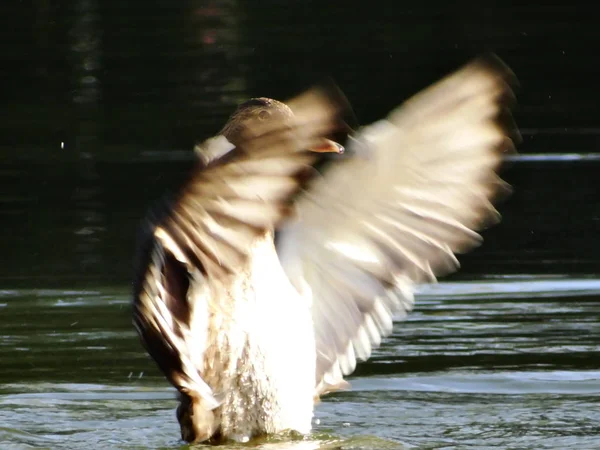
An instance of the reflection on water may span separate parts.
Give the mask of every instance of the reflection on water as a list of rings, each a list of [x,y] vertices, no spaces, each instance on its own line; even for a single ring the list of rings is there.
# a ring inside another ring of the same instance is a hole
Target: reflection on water
[[[0,279],[14,286],[15,281],[27,287],[29,276],[44,280],[46,286],[61,286],[86,283],[128,283],[131,278],[132,255],[137,228],[148,207],[170,189],[175,189],[190,168],[191,159],[183,154],[177,159],[166,160],[148,156],[121,162],[82,159],[71,163],[14,162],[3,164],[0,170],[0,222],[0,243],[3,253],[12,257],[0,259]],[[597,181],[600,159],[553,160],[521,160],[508,163],[502,175],[515,189],[509,200],[498,205],[504,219],[500,225],[484,232],[485,244],[474,252],[459,257],[463,268],[456,277],[490,273],[598,273],[600,269],[600,194]]]
[[[315,430],[310,440],[263,442],[259,448],[362,448],[366,449],[435,448],[567,448],[592,449],[600,446],[600,414],[596,406],[600,398],[600,280],[589,278],[520,276],[482,279],[469,282],[455,282],[421,287],[416,309],[406,322],[397,322],[392,335],[367,363],[360,364],[351,381],[353,390],[328,396],[317,408]],[[126,287],[102,286],[85,290],[17,289],[0,291],[0,382],[0,448],[88,448],[91,442],[97,449],[180,448],[174,394],[142,349],[130,324],[129,293]]]

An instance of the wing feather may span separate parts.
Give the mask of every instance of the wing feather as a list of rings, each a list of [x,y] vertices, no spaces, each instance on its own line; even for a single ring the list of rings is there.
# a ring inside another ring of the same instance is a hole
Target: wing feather
[[[322,177],[313,181],[308,190],[297,202],[297,220],[289,222],[279,230],[278,251],[283,266],[294,285],[307,287],[312,295],[312,311],[317,349],[316,395],[320,395],[343,385],[343,377],[354,370],[357,359],[366,359],[392,329],[392,317],[401,318],[413,308],[413,284],[436,281],[436,277],[456,271],[460,266],[454,254],[468,251],[480,244],[481,238],[477,231],[498,222],[500,217],[493,205],[498,196],[507,191],[507,186],[496,173],[505,153],[515,150],[512,139],[519,133],[510,128],[509,104],[514,98],[509,84],[514,76],[502,63],[480,60],[470,64],[408,100],[382,120],[362,129],[347,152],[350,156],[326,169]]]

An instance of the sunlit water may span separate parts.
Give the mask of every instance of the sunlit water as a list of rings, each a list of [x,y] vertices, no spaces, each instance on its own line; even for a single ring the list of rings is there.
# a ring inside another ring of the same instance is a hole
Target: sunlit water
[[[425,286],[420,289],[415,310],[407,321],[396,323],[393,334],[367,363],[360,364],[351,382],[353,390],[328,396],[317,408],[313,435],[303,440],[285,438],[259,443],[262,448],[345,448],[385,449],[400,448],[439,449],[485,448],[524,449],[600,449],[600,280],[557,277],[544,279],[524,276]],[[83,291],[45,290],[0,290],[0,449],[34,448],[65,449],[91,448],[96,449],[169,449],[185,447],[179,439],[174,394],[143,351],[130,324],[129,295],[128,288],[100,287]]]

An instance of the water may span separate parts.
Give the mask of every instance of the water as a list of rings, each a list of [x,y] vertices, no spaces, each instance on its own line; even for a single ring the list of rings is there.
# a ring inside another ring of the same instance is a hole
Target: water
[[[463,269],[440,284],[420,288],[416,308],[407,321],[395,325],[394,332],[367,362],[359,365],[351,380],[353,390],[325,397],[316,411],[314,434],[304,440],[276,439],[261,443],[264,448],[425,449],[565,449],[594,449],[600,447],[600,350],[600,269],[597,172],[598,159],[556,154],[514,159],[502,174],[516,189],[510,200],[499,205],[504,221],[484,234],[484,245],[471,254],[459,256]],[[189,167],[189,156],[149,152],[137,158],[120,162],[90,159],[60,163],[14,160],[0,169],[3,192],[0,198],[0,386],[0,448],[97,449],[184,449],[174,415],[175,395],[140,345],[130,321],[130,280],[135,231],[146,208],[165,191],[175,186]]]
[[[500,205],[503,224],[484,232],[485,244],[475,252],[461,257],[462,271],[438,286],[423,288],[414,312],[351,378],[354,390],[329,396],[317,407],[315,432],[308,440],[271,440],[261,444],[264,448],[578,449],[600,449],[599,392],[600,231],[599,146],[597,73],[590,55],[600,34],[593,11],[583,4],[545,5],[498,2],[473,4],[436,0],[428,2],[278,2],[265,0],[252,5],[234,0],[191,0],[172,2],[74,0],[0,3],[0,56],[3,60],[0,145],[0,450],[25,448],[72,449],[182,448],[174,415],[174,394],[141,348],[130,322],[129,294],[135,230],[149,203],[178,182],[189,166],[189,151],[195,143],[218,130],[237,102],[254,95],[285,99],[325,76],[332,76],[349,97],[360,125],[380,118],[398,103],[481,52],[495,51],[513,68],[521,81],[515,115],[524,139],[517,157],[511,158],[502,175],[516,189],[509,201]]]
[[[449,282],[420,288],[416,309],[406,322],[396,322],[393,334],[350,379],[353,390],[327,396],[317,408],[314,434],[305,440],[265,442],[263,448],[376,448],[461,449],[465,448],[540,449],[591,449],[600,447],[600,371],[598,366],[600,337],[600,280],[592,278],[523,276],[517,277],[484,277],[472,282]],[[0,362],[0,448],[97,449],[174,449],[183,447],[174,415],[175,395],[143,351],[130,324],[128,286],[100,286],[83,290],[37,289],[0,290]]]

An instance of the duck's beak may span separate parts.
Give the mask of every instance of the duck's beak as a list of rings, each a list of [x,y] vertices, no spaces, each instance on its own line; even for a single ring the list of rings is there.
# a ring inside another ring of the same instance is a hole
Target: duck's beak
[[[336,142],[325,138],[324,138],[316,145],[307,149],[314,152],[323,153],[336,153],[340,154],[344,153],[344,147]]]

